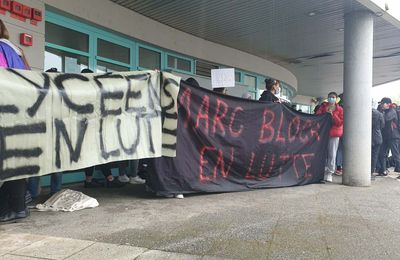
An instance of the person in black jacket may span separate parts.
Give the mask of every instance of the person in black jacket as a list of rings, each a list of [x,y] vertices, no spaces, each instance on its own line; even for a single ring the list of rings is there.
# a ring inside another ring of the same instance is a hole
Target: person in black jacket
[[[372,175],[375,171],[380,149],[381,146],[383,142],[382,135],[382,131],[385,125],[385,120],[383,114],[376,109],[372,107],[372,132],[371,153],[371,178],[373,178],[373,175]]]
[[[387,171],[386,158],[388,153],[390,149],[396,165],[396,168],[400,168],[400,157],[399,144],[400,142],[396,139],[400,139],[400,133],[398,127],[398,119],[396,111],[391,106],[392,102],[390,98],[385,97],[381,100],[380,104],[384,112],[385,126],[382,133],[383,141],[380,151],[379,155],[380,169],[378,170],[379,176],[383,176],[387,175]]]
[[[266,85],[266,89],[262,94],[259,100],[260,101],[266,101],[280,103],[280,101],[278,97],[276,97],[280,92],[280,83],[278,80],[270,79],[266,79],[265,81]]]

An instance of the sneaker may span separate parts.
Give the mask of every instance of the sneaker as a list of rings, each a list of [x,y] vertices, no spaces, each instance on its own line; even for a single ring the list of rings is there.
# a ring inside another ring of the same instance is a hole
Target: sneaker
[[[33,200],[33,199],[30,192],[28,191],[30,190],[26,190],[25,197],[25,204],[28,204],[32,202]]]
[[[114,178],[113,181],[108,181],[107,179],[106,183],[106,187],[109,188],[119,188],[125,186],[126,183],[121,182],[117,179],[119,178]]]
[[[134,176],[136,177],[131,177],[129,181],[131,184],[143,184],[147,181],[143,179],[138,176]]]
[[[4,214],[0,216],[0,222],[6,222],[19,219],[28,217],[30,213],[28,208],[26,208],[22,211],[18,212],[12,211],[8,211]]]
[[[335,175],[340,176],[343,174],[342,169],[337,169],[335,173]]]
[[[174,197],[178,199],[183,199],[184,197],[184,195],[182,194],[175,194]]]
[[[130,181],[130,178],[125,174],[121,176],[118,176],[118,180],[123,183],[126,183]]]
[[[326,181],[328,182],[332,182],[333,180],[332,174],[327,174]]]

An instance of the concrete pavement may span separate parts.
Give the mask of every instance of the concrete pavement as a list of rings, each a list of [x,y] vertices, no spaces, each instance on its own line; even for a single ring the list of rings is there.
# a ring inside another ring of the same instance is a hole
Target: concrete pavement
[[[187,196],[182,200],[157,198],[146,193],[142,185],[132,185],[119,189],[83,189],[80,184],[67,187],[82,191],[98,200],[100,204],[98,208],[69,213],[57,212],[32,212],[31,217],[15,224],[0,225],[0,259],[159,259],[400,259],[400,250],[397,245],[400,238],[400,182],[396,180],[397,174],[392,174],[388,177],[378,177],[371,187],[366,188],[350,187],[337,184],[341,177],[335,177],[336,184],[319,184],[296,187],[261,190],[247,192],[194,195]]]

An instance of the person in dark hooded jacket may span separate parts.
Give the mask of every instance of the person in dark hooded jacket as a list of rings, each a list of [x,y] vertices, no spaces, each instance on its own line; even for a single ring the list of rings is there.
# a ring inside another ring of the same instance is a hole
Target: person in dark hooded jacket
[[[278,97],[276,97],[280,92],[280,83],[278,80],[270,79],[266,79],[265,81],[266,85],[266,89],[262,94],[259,100],[260,101],[264,101],[280,103],[280,101]]]
[[[376,109],[374,107],[372,110],[372,131],[371,152],[371,176],[372,178],[372,173],[374,173],[376,169],[376,166],[379,154],[380,148],[383,142],[382,133],[382,131],[385,125],[385,120],[383,114]]]
[[[396,166],[396,168],[400,168],[400,158],[399,143],[398,139],[400,139],[400,132],[398,128],[398,117],[395,109],[391,106],[392,102],[390,98],[385,97],[381,100],[380,104],[384,112],[385,126],[382,133],[383,141],[380,151],[379,155],[380,169],[378,170],[379,176],[383,176],[387,175],[387,171],[386,158],[390,149]]]

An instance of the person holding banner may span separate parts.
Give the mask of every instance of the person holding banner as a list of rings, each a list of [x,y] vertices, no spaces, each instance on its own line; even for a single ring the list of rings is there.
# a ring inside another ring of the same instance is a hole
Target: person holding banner
[[[338,97],[337,92],[330,92],[328,95],[328,102],[325,102],[321,105],[316,114],[319,115],[319,114],[330,113],[332,117],[332,125],[329,134],[328,152],[328,156],[325,169],[325,173],[324,180],[328,182],[332,182],[332,177],[335,172],[336,168],[336,156],[338,148],[340,136],[341,138],[343,134],[343,108],[336,102]]]
[[[106,188],[116,188],[123,187],[128,181],[132,184],[144,184],[145,180],[141,179],[137,174],[138,160],[133,160],[131,165],[133,168],[133,172],[131,176],[132,177],[128,177],[126,171],[129,161],[121,161],[109,163],[98,166],[101,170],[106,180]],[[95,165],[84,169],[85,175],[84,188],[91,188],[100,187],[104,185],[93,178],[93,173],[95,169]],[[112,174],[112,168],[118,168],[119,172],[118,178],[114,178]],[[81,70],[81,73],[85,74],[94,72],[90,69],[86,68]]]
[[[265,87],[266,89],[262,94],[259,100],[260,101],[266,101],[271,102],[280,103],[280,99],[275,95],[279,95],[280,91],[280,83],[278,80],[270,79],[266,79],[265,81],[266,85]]]
[[[6,222],[18,219],[29,217],[29,211],[25,204],[26,183],[26,179],[20,179],[18,180],[9,181],[2,183],[0,181],[0,222]],[[2,20],[0,18],[0,68],[30,69],[22,50],[9,41],[9,33]]]
[[[50,176],[50,197],[61,190],[63,173],[62,172],[58,172],[56,173],[52,173]],[[27,188],[30,194],[33,201],[39,196],[40,192],[40,178],[41,177],[38,176],[34,177],[28,178],[28,184]],[[44,72],[51,73],[56,73],[58,72],[57,68],[52,68],[48,69]]]

